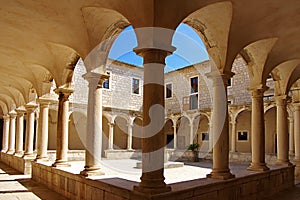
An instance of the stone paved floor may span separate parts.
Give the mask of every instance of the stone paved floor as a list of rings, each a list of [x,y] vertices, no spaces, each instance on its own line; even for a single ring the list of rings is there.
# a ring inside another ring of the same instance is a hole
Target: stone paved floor
[[[30,175],[23,175],[11,168],[1,162],[0,163],[0,200],[36,200],[40,199],[47,200],[65,200],[66,198],[48,189],[44,186],[35,182],[30,179]]]

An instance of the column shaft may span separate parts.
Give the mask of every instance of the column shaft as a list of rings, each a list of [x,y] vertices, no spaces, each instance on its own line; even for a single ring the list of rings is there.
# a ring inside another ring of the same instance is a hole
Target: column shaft
[[[295,151],[294,138],[294,119],[295,118],[291,117],[289,119],[289,153],[290,155],[294,155]]]
[[[295,157],[294,162],[296,166],[295,169],[295,178],[299,180],[300,178],[300,103],[295,103],[294,106],[294,130],[295,148]]]
[[[236,122],[235,121],[231,123],[232,127],[231,126],[232,130],[232,139],[231,137],[232,141],[230,142],[232,142],[231,146],[232,144],[231,150],[232,152],[236,152]]]
[[[263,96],[265,89],[255,89],[253,90],[252,91],[252,106],[251,121],[252,139],[251,143],[252,147],[252,161],[249,167],[248,166],[248,170],[257,171],[265,171],[270,169],[266,166],[265,159],[265,134],[264,117]]]
[[[189,139],[189,144],[193,144],[194,143],[193,138],[194,140],[194,129],[193,122],[190,122],[190,126]]]
[[[25,110],[17,110],[17,123],[16,140],[16,150],[15,154],[20,155],[22,155],[24,149],[23,144],[24,132],[24,113],[27,111]]]
[[[52,166],[55,167],[67,167],[71,165],[67,162],[68,160],[68,130],[69,110],[69,96],[73,93],[73,89],[69,88],[59,88],[55,89],[55,91],[59,96],[58,110],[57,127],[57,136],[56,155],[56,159]]]
[[[277,164],[289,166],[292,164],[289,161],[289,153],[288,155],[289,150],[288,131],[287,112],[287,107],[286,96],[280,96],[276,97],[277,119]]]
[[[227,94],[227,80],[232,76],[228,75],[213,74],[212,73],[211,77],[213,81],[213,109],[212,116],[213,120],[212,135],[214,144],[213,149],[213,168],[211,174],[208,174],[207,177],[212,178],[225,180],[226,179],[234,178],[235,176],[230,172],[229,165],[229,122],[228,117]]]
[[[113,150],[113,143],[114,137],[113,139],[114,135],[113,133],[114,131],[114,123],[108,123],[109,127],[109,135],[108,144],[108,148],[109,150]]]
[[[9,142],[8,154],[14,154],[15,152],[15,147],[16,131],[16,119],[17,113],[15,111],[11,111],[9,115],[10,115],[10,121]]]
[[[37,107],[36,105],[30,104],[25,106],[27,113],[26,129],[25,142],[25,150],[24,155],[23,157],[27,158],[31,158],[34,156],[33,153],[34,134],[34,121],[35,119],[34,112]]]
[[[8,150],[8,145],[9,141],[8,143],[9,137],[9,117],[8,115],[4,115],[3,118],[3,135],[2,148],[2,152],[7,152]]]
[[[36,161],[44,161],[48,160],[47,150],[48,148],[48,123],[49,107],[50,101],[39,99],[40,106],[39,123],[37,137],[37,154]]]
[[[133,125],[132,124],[128,124],[128,131],[127,146],[127,150],[132,150],[132,137]]]
[[[174,141],[174,149],[177,149],[177,135],[176,126],[176,122],[175,125],[171,126],[173,127]]]

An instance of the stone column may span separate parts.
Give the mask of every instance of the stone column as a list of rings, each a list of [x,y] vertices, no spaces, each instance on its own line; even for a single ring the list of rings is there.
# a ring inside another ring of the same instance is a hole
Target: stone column
[[[9,113],[10,117],[10,121],[9,138],[9,145],[8,152],[6,153],[10,154],[14,154],[15,152],[15,142],[16,136],[15,138],[16,134],[16,118],[17,114],[14,110]]]
[[[8,143],[9,137],[9,115],[4,115],[3,118],[3,135],[2,148],[2,152],[6,153],[8,150],[8,145],[9,141]]]
[[[133,124],[128,124],[128,131],[127,146],[127,150],[132,150],[132,138]]]
[[[25,106],[27,114],[26,128],[25,143],[25,151],[23,157],[24,158],[34,158],[33,150],[34,136],[34,125],[35,115],[35,111],[37,107],[37,105],[32,103],[30,103]]]
[[[171,126],[173,127],[174,141],[174,148],[176,151],[177,147],[177,135],[176,126],[176,122],[175,125]]]
[[[294,118],[292,117],[290,117],[288,118],[289,122],[289,153],[290,155],[294,155],[295,151],[294,146]]]
[[[211,153],[213,150],[214,143],[213,140],[213,133],[212,129],[213,125],[212,127],[212,123],[211,121],[208,125],[209,125],[209,149]],[[212,121],[212,119],[210,120]]]
[[[39,124],[38,128],[37,137],[37,153],[36,160],[37,162],[46,161],[48,160],[47,150],[48,148],[48,120],[49,110],[49,106],[52,101],[49,99],[47,99],[39,98],[39,108],[40,106],[39,120],[38,124]]]
[[[106,74],[101,74],[90,72],[86,74],[85,73],[84,77],[89,83],[88,109],[87,114],[87,125],[86,146],[85,165],[84,170],[80,172],[81,175],[86,176],[101,175],[105,174],[100,170],[100,165],[102,145],[102,100],[101,89],[104,81],[110,77]]]
[[[193,121],[192,122],[191,121],[189,125],[190,127],[189,142],[189,144],[193,144],[194,142],[193,143],[194,136],[193,138],[194,134],[194,130]]]
[[[54,163],[51,165],[54,167],[69,167],[70,165],[68,162],[68,130],[69,122],[68,124],[69,116],[69,96],[75,91],[71,88],[57,88],[54,91],[59,95],[58,100],[59,100],[58,104],[58,108],[57,129],[57,136],[56,155],[56,159]]]
[[[138,192],[151,194],[167,192],[172,189],[164,183],[164,149],[165,143],[164,126],[165,120],[164,97],[164,75],[165,59],[170,53],[162,50],[149,48],[151,49],[145,49],[137,50],[136,53],[144,58],[144,75],[143,98],[143,119],[142,142],[142,172],[141,181],[138,186],[133,187],[137,193]]]
[[[287,166],[293,165],[289,162],[289,146],[288,131],[287,112],[287,106],[286,95],[282,95],[284,96],[277,96],[275,97],[277,112],[277,160],[277,164]]]
[[[232,130],[232,137],[231,140],[232,138],[231,142],[232,142],[231,146],[232,144],[231,149],[232,152],[236,152],[236,120],[232,121],[231,122],[232,128],[231,126]]]
[[[24,133],[24,113],[26,113],[25,107],[24,109],[20,108],[21,109],[16,109],[17,115],[17,123],[16,140],[16,149],[15,154],[18,155],[22,155],[23,153],[24,147],[23,143]]]
[[[295,178],[299,180],[300,178],[300,103],[294,103],[294,130],[295,148],[295,157],[294,162],[296,166],[295,169]]]
[[[257,171],[265,171],[270,169],[266,166],[265,159],[265,132],[264,117],[263,96],[264,92],[267,88],[253,88],[252,90],[251,88],[252,96],[252,103],[251,124],[251,130],[252,134],[251,138],[252,152],[252,161],[249,167],[248,166],[248,170]]]
[[[224,180],[236,177],[230,172],[229,165],[229,125],[227,99],[227,86],[228,80],[233,74],[228,75],[226,74],[220,74],[217,72],[212,72],[207,76],[212,79],[213,83],[213,102],[212,121],[213,119],[212,128],[212,136],[214,144],[213,149],[213,168],[211,174],[206,175],[209,178],[220,179]]]
[[[114,129],[114,125],[116,124],[112,123],[108,123],[109,127],[109,135],[108,144],[108,148],[109,150],[113,150],[113,141],[114,133],[113,135]]]

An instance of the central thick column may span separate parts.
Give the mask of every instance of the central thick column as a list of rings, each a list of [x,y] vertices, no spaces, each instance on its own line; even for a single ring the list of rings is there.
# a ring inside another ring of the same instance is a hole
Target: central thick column
[[[6,153],[10,154],[14,154],[15,152],[15,142],[16,130],[15,126],[16,128],[16,119],[17,113],[14,111],[13,111],[9,113],[10,117],[10,121],[9,138],[9,145],[8,152]]]
[[[56,159],[54,163],[51,165],[54,167],[66,167],[70,166],[67,155],[68,153],[68,129],[69,109],[69,96],[75,91],[71,88],[58,88],[54,90],[59,96],[58,99],[59,99],[58,108],[57,129],[57,138],[56,155]]]
[[[30,103],[25,106],[27,114],[26,128],[25,143],[25,151],[23,157],[26,158],[32,158],[34,157],[33,152],[34,134],[34,122],[35,118],[34,113],[37,107],[37,105],[33,103]]]
[[[251,121],[252,139],[251,143],[252,147],[252,161],[249,167],[248,166],[248,170],[257,171],[265,171],[270,169],[266,166],[265,159],[265,132],[264,117],[263,96],[264,92],[267,88],[253,88],[255,89],[251,89],[252,95],[252,106]]]
[[[229,122],[228,117],[227,94],[227,86],[228,80],[233,74],[228,75],[226,74],[220,74],[216,72],[211,72],[208,76],[213,82],[213,102],[212,121],[211,126],[212,124],[212,136],[214,144],[213,149],[213,168],[211,174],[206,175],[209,178],[220,179],[224,180],[236,177],[230,172],[229,165]]]
[[[89,176],[102,175],[105,173],[100,170],[100,165],[102,146],[102,100],[101,89],[104,81],[110,77],[106,74],[101,74],[90,72],[86,74],[85,73],[84,77],[89,83],[88,109],[87,112],[87,127],[86,144],[85,165],[84,170],[79,173],[84,176]]]
[[[8,145],[9,141],[8,143],[9,137],[9,115],[4,115],[3,118],[3,135],[2,148],[2,152],[5,152],[5,154],[8,150]]]
[[[294,130],[295,148],[295,157],[294,162],[296,166],[295,169],[295,178],[299,180],[300,178],[300,103],[295,103],[293,104],[294,108]]]
[[[48,159],[47,151],[48,147],[48,120],[49,110],[49,106],[52,101],[48,99],[46,99],[40,98],[39,101],[40,108],[39,123],[37,137],[37,154],[36,161],[38,162],[43,161],[47,161]]]
[[[139,192],[152,194],[166,192],[172,189],[164,183],[164,148],[165,144],[164,139],[164,126],[165,120],[164,97],[164,76],[165,58],[170,54],[169,52],[157,49],[143,49],[135,52],[144,58],[144,76],[143,99],[143,110],[142,155],[142,171],[141,182],[134,189]]]
[[[26,113],[26,110],[21,108],[20,109],[16,109],[17,115],[17,123],[16,140],[16,148],[15,155],[19,155],[19,156],[23,154],[23,146],[24,130],[24,113]]]
[[[286,95],[282,96],[278,96],[275,98],[277,111],[277,160],[277,164],[286,166],[290,166],[292,165],[289,161],[289,145],[288,130],[287,111],[287,106]]]

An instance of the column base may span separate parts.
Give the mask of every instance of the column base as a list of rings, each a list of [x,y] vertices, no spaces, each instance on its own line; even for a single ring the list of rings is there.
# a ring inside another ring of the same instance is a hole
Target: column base
[[[24,156],[23,155],[23,151],[17,151],[19,152],[15,152],[13,155],[20,157]]]
[[[287,166],[292,166],[293,164],[288,160],[277,160],[276,163],[276,165],[284,166],[289,167]]]
[[[251,163],[249,167],[248,166],[247,170],[254,171],[260,171],[260,172],[264,171],[268,171],[269,169],[266,165],[266,163]]]
[[[289,155],[293,155],[291,156],[295,155],[295,152],[292,150],[290,150],[289,153]]]
[[[134,186],[134,189],[133,187],[134,192],[142,194],[147,194],[151,195],[164,193],[169,192],[171,191],[171,187],[167,185],[166,185],[163,187],[157,188],[159,187],[146,187],[142,186],[138,185],[140,186]]]
[[[71,167],[71,163],[70,165],[67,161],[55,161],[52,165],[52,167]]]
[[[84,176],[85,177],[98,176],[105,175],[105,174],[102,170],[101,172],[99,167],[95,167],[97,168],[85,168],[82,172],[81,170],[80,175]]]
[[[226,180],[230,179],[235,178],[235,175],[231,173],[229,169],[223,170],[214,170],[214,168],[210,174],[207,174],[207,178],[218,179],[222,180]]]
[[[24,159],[35,159],[35,155],[33,154],[25,154],[21,157]]]
[[[10,150],[5,153],[12,155],[16,152],[14,150]]]
[[[49,161],[48,157],[36,157],[36,159],[34,161],[38,163],[46,162]]]
[[[5,150],[1,150],[2,153],[7,153],[7,149],[3,149]]]

